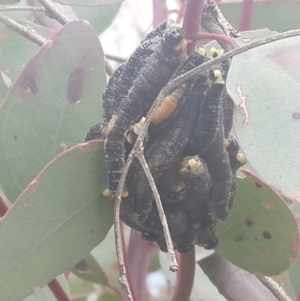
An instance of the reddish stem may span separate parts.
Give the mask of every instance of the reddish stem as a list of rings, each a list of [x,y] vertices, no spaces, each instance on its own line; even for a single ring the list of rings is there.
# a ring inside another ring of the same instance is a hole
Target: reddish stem
[[[202,40],[206,39],[209,40],[213,40],[222,41],[230,44],[235,48],[237,45],[236,41],[230,37],[225,35],[212,33],[199,33],[195,36],[195,40]]]
[[[193,250],[190,252],[186,254],[180,254],[178,259],[177,257],[177,259],[179,263],[179,268],[177,272],[177,277],[176,281],[173,295],[171,299],[171,301],[189,301],[192,290],[194,280],[195,270],[195,251],[193,247]],[[175,254],[178,255],[178,253]]]
[[[3,217],[4,216],[8,209],[8,207],[2,198],[1,196],[0,198],[0,217]]]
[[[166,20],[168,16],[168,11],[166,3],[166,0],[152,0],[153,6],[153,28],[154,28],[159,24]]]
[[[66,279],[67,280],[68,280],[70,273],[69,269],[68,271],[67,269],[64,273],[64,275]]]
[[[200,30],[201,19],[204,5],[205,4],[205,0],[188,0],[187,3],[184,16],[183,23],[183,29],[185,34],[185,38],[188,40],[192,40],[192,42],[188,44],[187,50],[187,54],[190,55],[194,50],[196,45],[196,41],[194,41],[194,39],[197,34]]]
[[[254,0],[243,0],[239,24],[239,31],[245,31],[250,29],[251,22],[253,9]]]
[[[152,243],[146,241],[142,238],[140,233],[132,229],[131,232],[128,248],[128,263],[130,267],[131,277],[132,290],[135,294],[135,300],[140,301],[145,299],[145,295],[146,279],[148,272],[149,265],[154,248],[152,247]]]
[[[177,23],[181,23],[182,20],[184,16],[185,10],[185,5],[181,3],[181,4],[179,8],[177,17],[176,22]]]
[[[58,301],[71,301],[71,300],[62,287],[56,278],[49,282],[48,285],[49,289],[50,289],[55,297]]]

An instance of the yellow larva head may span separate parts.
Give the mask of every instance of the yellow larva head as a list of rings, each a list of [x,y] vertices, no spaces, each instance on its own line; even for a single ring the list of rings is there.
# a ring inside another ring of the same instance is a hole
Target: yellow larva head
[[[198,168],[199,166],[199,161],[193,158],[189,160],[188,163],[189,169],[192,171]]]
[[[146,120],[145,116],[144,118],[143,116],[139,122],[139,125],[142,126],[143,126]]]
[[[213,71],[214,75],[214,81],[222,81],[223,79],[222,74],[220,70],[215,70]]]
[[[245,153],[239,152],[236,154],[236,159],[239,163],[244,164],[248,163],[247,162],[246,156],[243,154]]]
[[[214,47],[213,46],[210,50],[210,53],[213,58],[217,57],[219,54],[219,50]]]
[[[183,190],[185,187],[185,183],[183,182],[181,182],[176,186],[175,191],[175,192],[179,192]]]
[[[127,190],[124,190],[122,193],[121,197],[124,198],[128,197],[129,194]]]
[[[107,189],[104,189],[102,193],[103,193],[103,194],[106,198],[110,198],[112,195],[112,191],[110,189],[106,188]]]
[[[207,55],[206,54],[206,52],[205,48],[204,48],[200,46],[196,48],[196,52],[203,56]]]
[[[230,142],[229,139],[225,139],[224,142],[225,148],[228,148],[230,146]]]

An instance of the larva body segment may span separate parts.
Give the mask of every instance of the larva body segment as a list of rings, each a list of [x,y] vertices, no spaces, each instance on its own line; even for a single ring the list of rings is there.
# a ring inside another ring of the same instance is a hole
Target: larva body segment
[[[221,96],[223,92],[225,84],[222,77],[217,77],[214,76],[212,85],[207,91],[203,92],[205,88],[201,88],[201,82],[197,85],[195,82],[193,92],[193,97],[201,97],[199,100],[199,104],[198,119],[196,123],[195,129],[191,138],[188,148],[188,152],[193,155],[197,154],[201,156],[204,152],[205,153],[212,143],[216,136],[217,129],[219,124],[220,116],[220,108],[222,108],[222,101]],[[216,70],[210,73],[220,75],[220,71]],[[203,91],[199,91],[200,88]]]
[[[191,157],[185,157],[180,166],[180,173],[185,183],[186,197],[185,201],[182,203],[184,208],[188,213],[191,222],[195,228],[199,228],[208,213],[207,203],[211,192],[212,186],[212,182],[211,177],[205,162],[198,156],[193,156]]]
[[[145,59],[152,53],[156,43],[158,43],[161,38],[155,36],[151,39],[145,40],[133,53],[126,62],[125,62],[117,68],[110,78],[103,94],[103,100],[104,122],[109,122],[109,121],[117,108],[128,94],[133,85],[137,75],[143,64]]]
[[[186,48],[186,42],[183,37],[183,32],[181,28],[177,27],[172,27],[167,29],[164,38],[159,41],[155,46],[154,51],[146,60],[139,72],[135,81],[135,84],[130,91],[127,97],[123,100],[108,124],[107,129],[107,137],[105,145],[106,159],[108,174],[109,189],[115,192],[123,169],[125,158],[124,133],[128,130],[131,125],[139,121],[149,110],[153,102],[156,98],[159,92],[166,84],[174,72],[185,58]]]
[[[169,125],[145,152],[145,157],[148,163],[149,168],[154,180],[158,180],[162,175],[165,172],[170,169],[173,164],[177,162],[181,153],[189,141],[189,137],[195,120],[197,111],[196,110],[197,105],[194,101],[187,100],[186,103],[178,113],[177,118],[172,121]],[[138,200],[136,203],[135,210],[140,216],[142,221],[146,219],[153,202],[153,197],[148,197],[153,195],[146,176],[140,165],[134,173],[133,181],[134,199]]]
[[[201,156],[206,163],[210,174],[212,179],[213,186],[211,195],[210,200],[208,204],[209,209],[215,219],[224,220],[228,217],[229,211],[229,202],[232,180],[232,170],[231,172],[229,157],[225,147],[225,142],[223,125],[222,118],[222,107],[220,107],[219,118],[219,123],[216,134],[215,138],[206,152]]]

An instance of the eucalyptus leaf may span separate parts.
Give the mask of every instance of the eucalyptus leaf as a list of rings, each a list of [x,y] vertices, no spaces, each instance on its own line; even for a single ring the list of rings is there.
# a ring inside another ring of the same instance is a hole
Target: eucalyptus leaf
[[[113,204],[101,194],[106,187],[106,175],[104,158],[103,143],[95,141],[90,143],[80,144],[64,152],[48,164],[23,192],[0,221],[0,239],[1,243],[0,272],[1,296],[2,300],[18,301],[27,296],[39,287],[43,286],[67,269],[69,269],[85,257],[104,239],[113,223]]]
[[[300,200],[300,162],[299,157],[300,135],[297,135],[300,127],[300,90],[299,86],[300,76],[300,57],[299,53],[300,37],[296,37],[275,42],[256,48],[234,57],[232,61],[227,80],[227,89],[236,104],[233,121],[234,131],[238,138],[239,143],[245,153],[252,168],[264,181],[292,200]],[[243,43],[248,42],[256,38],[256,32],[250,36],[242,37]]]
[[[235,202],[228,219],[217,224],[217,237],[219,241],[216,251],[234,264],[252,273],[257,273],[269,276],[279,274],[287,269],[292,262],[296,259],[299,246],[299,233],[297,224],[290,210],[281,197],[265,183],[256,176],[248,171],[244,170],[246,177],[242,179],[238,179],[238,187]]]
[[[92,125],[101,120],[101,95],[106,83],[103,54],[98,37],[91,25],[86,21],[79,20],[68,23],[57,33],[52,36],[38,51],[27,64],[11,88],[0,108],[0,141],[1,145],[0,152],[0,184],[8,198],[13,201],[26,187],[48,162],[65,149],[83,141],[86,133]]]

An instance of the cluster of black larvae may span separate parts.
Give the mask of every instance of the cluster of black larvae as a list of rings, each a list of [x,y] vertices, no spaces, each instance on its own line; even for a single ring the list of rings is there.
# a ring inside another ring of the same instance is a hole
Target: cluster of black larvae
[[[174,246],[181,253],[189,252],[196,243],[209,249],[216,247],[215,228],[217,220],[225,220],[232,206],[236,190],[236,174],[239,167],[246,162],[235,139],[229,135],[232,126],[233,104],[225,89],[225,81],[230,62],[225,62],[206,71],[176,87],[163,101],[152,118],[147,137],[144,143],[145,157],[161,198]],[[127,157],[149,110],[160,91],[171,79],[179,76],[211,59],[207,57],[203,48],[198,47],[192,55],[186,56],[187,42],[179,25],[171,21],[166,21],[148,34],[128,60],[117,68],[110,78],[103,95],[104,122],[92,127],[86,137],[86,141],[98,138],[104,140],[109,188],[105,193],[109,195],[115,192]],[[123,195],[120,218],[129,226],[141,232],[144,239],[157,242],[161,250],[166,251],[166,245],[160,220],[152,192],[142,167],[137,160],[131,167],[126,182],[126,190]],[[213,58],[218,52],[212,50]]]

